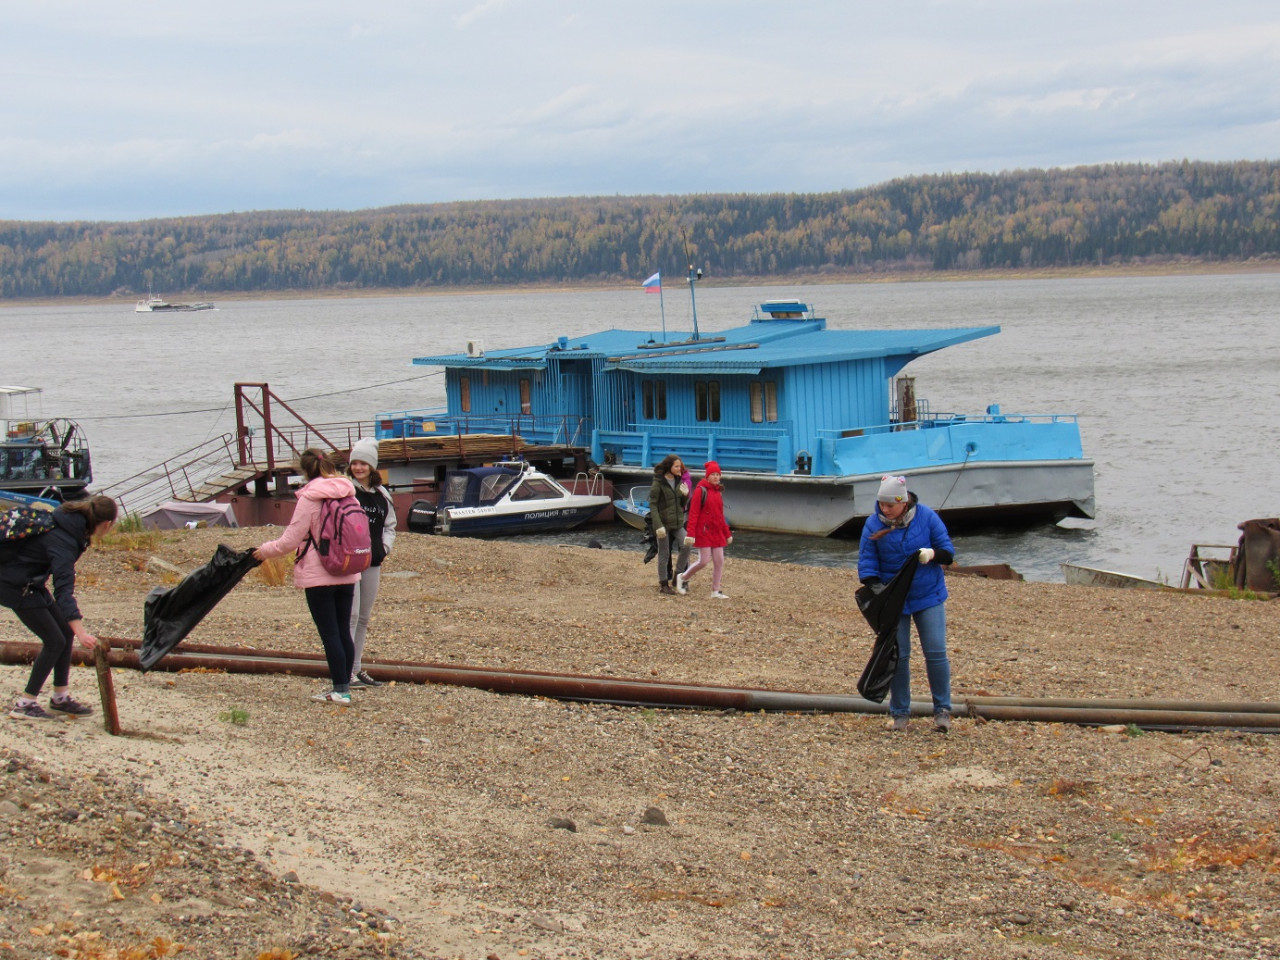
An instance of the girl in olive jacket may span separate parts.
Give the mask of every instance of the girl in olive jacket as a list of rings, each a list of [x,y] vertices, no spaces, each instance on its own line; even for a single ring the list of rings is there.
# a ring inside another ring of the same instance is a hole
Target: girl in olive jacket
[[[686,542],[685,522],[690,492],[684,481],[685,470],[682,459],[671,453],[655,467],[649,495],[650,518],[658,547],[658,573],[660,593],[670,595],[675,593],[671,585],[672,573],[672,547],[676,549],[675,573],[680,573],[688,566],[689,547]]]

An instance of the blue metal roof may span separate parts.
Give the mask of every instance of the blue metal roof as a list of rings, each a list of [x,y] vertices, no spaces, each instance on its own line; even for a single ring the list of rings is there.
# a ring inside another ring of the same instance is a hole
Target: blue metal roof
[[[748,325],[705,334],[696,342],[677,332],[661,342],[653,332],[612,329],[577,338],[564,338],[548,345],[487,351],[482,357],[454,354],[414,358],[413,364],[496,369],[542,368],[550,358],[606,359],[606,369],[623,369],[646,373],[756,372],[770,368],[892,357],[914,357],[999,333],[999,326],[934,329],[886,330],[828,330],[822,321],[803,323],[792,321],[756,321]]]

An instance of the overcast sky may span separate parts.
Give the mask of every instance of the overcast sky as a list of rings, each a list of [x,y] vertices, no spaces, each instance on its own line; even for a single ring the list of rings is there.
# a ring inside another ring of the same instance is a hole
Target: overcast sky
[[[903,175],[1137,161],[1280,159],[1280,2],[1269,0],[651,0],[220,0],[0,1],[0,220],[118,220],[270,209],[359,209],[407,203],[550,196],[827,191],[873,185]]]

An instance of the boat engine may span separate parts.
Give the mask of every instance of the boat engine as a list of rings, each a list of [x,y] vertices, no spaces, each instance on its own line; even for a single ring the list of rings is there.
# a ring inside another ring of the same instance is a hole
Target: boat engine
[[[435,532],[437,513],[435,504],[426,500],[417,500],[412,503],[407,518],[407,529],[412,532],[430,534]]]

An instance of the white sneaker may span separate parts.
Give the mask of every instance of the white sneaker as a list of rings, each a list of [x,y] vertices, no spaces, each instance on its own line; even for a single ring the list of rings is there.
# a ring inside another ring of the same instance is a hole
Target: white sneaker
[[[311,697],[312,700],[318,702],[329,702],[347,705],[351,705],[351,697],[349,693],[339,693],[332,690],[328,690],[321,693],[316,694]]]
[[[687,594],[687,585],[682,574],[677,574],[675,578],[675,586],[677,593],[683,595]]]
[[[729,599],[728,595],[727,595],[720,591],[716,590],[711,593],[710,596],[711,598],[720,599]]]

